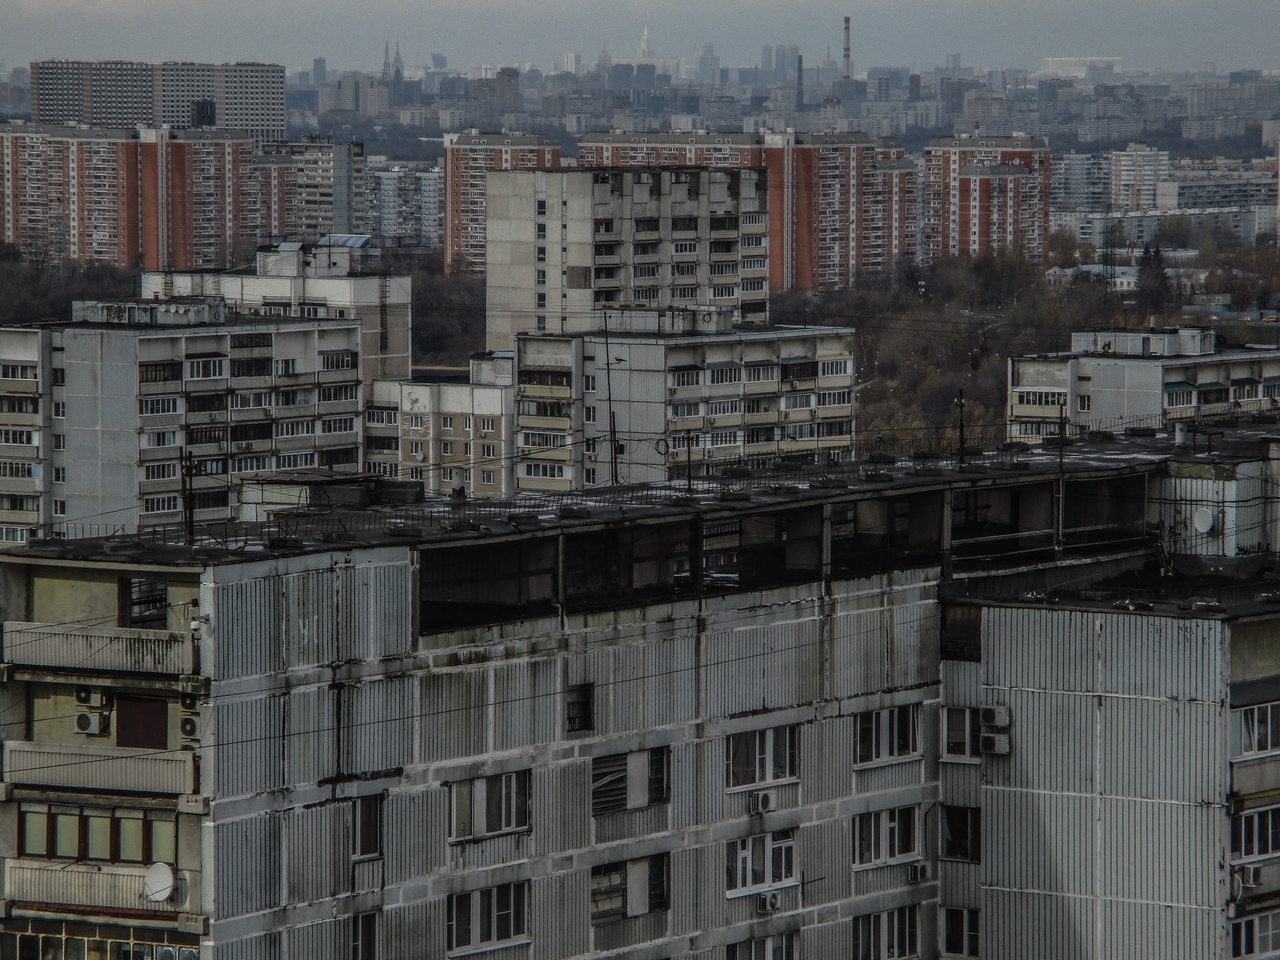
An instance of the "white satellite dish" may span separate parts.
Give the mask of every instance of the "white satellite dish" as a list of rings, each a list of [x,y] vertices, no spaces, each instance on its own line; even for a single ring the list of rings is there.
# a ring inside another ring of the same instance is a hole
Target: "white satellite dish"
[[[1204,506],[1195,510],[1192,516],[1192,523],[1196,531],[1202,534],[1206,534],[1212,531],[1214,527],[1214,516],[1212,511]]]
[[[173,894],[175,883],[175,878],[172,868],[166,863],[158,862],[151,865],[144,876],[143,885],[143,898],[154,903],[160,903],[169,899]]]

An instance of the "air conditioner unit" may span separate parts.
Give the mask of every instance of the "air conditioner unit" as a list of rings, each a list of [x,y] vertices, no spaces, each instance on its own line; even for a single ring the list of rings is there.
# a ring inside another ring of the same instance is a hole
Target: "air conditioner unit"
[[[1011,717],[1010,709],[1006,706],[991,706],[981,708],[981,722],[983,726],[1007,729],[1010,725]]]
[[[908,883],[915,884],[926,882],[930,877],[929,864],[927,861],[908,864]]]
[[[108,730],[108,714],[100,712],[83,712],[77,714],[75,718],[75,732],[88,736],[101,736],[106,734]]]
[[[980,737],[980,749],[983,754],[1006,755],[1010,753],[1010,737],[1006,734],[984,734]]]
[[[749,813],[753,815],[757,815],[769,812],[776,808],[776,795],[773,791],[763,790],[750,794],[748,803]]]
[[[75,688],[75,701],[78,706],[93,708],[104,708],[107,704],[107,694],[100,689],[85,686]]]
[[[760,894],[757,899],[757,911],[762,914],[777,912],[781,907],[781,893],[776,891]]]
[[[1240,870],[1241,885],[1247,887],[1255,887],[1260,885],[1262,880],[1261,873],[1261,867],[1257,866],[1243,866]]]
[[[521,394],[525,393],[525,384],[519,384],[516,388],[517,394]]]
[[[585,453],[585,459],[589,462],[597,462],[598,458],[598,454],[594,453]]]

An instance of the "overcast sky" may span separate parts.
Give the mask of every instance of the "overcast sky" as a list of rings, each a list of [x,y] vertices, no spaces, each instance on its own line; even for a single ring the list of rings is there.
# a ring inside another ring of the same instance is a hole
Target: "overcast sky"
[[[906,65],[925,70],[943,62],[947,53],[960,52],[966,65],[1036,68],[1045,56],[1120,56],[1125,67],[1191,69],[1208,60],[1220,69],[1280,68],[1280,0],[869,0],[841,4],[824,0],[456,0],[0,0],[0,59],[8,68],[40,58],[238,60],[261,60],[309,67],[312,57],[325,56],[331,67],[380,68],[384,41],[399,39],[406,64],[421,66],[432,51],[446,53],[451,67],[532,62],[541,69],[575,51],[592,63],[604,42],[616,57],[633,56],[647,24],[656,55],[695,58],[702,42],[713,42],[724,65],[756,64],[763,43],[795,43],[808,60],[821,61],[829,45],[836,60],[840,58],[842,16],[853,16],[855,73],[877,65]]]

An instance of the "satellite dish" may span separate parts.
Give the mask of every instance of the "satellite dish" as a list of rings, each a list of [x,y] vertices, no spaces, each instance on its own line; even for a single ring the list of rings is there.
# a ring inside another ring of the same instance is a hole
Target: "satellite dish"
[[[1192,523],[1196,531],[1202,534],[1206,534],[1210,532],[1214,529],[1214,517],[1212,511],[1204,506],[1194,511],[1192,518]]]
[[[160,903],[169,899],[173,893],[175,884],[175,877],[172,869],[167,863],[157,862],[148,869],[143,880],[143,899],[155,903]]]

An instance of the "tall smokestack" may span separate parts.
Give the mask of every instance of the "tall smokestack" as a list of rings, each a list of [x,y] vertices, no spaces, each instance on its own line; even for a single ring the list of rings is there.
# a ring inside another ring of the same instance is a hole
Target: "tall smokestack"
[[[851,75],[851,61],[850,28],[851,19],[848,15],[844,17],[843,79],[849,80]]]
[[[797,76],[796,99],[796,107],[797,111],[804,111],[804,72],[803,55],[797,55]]]

